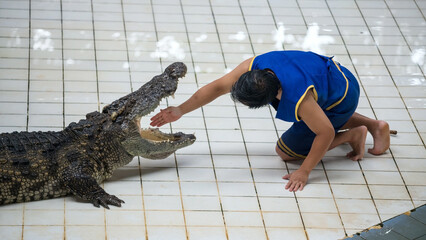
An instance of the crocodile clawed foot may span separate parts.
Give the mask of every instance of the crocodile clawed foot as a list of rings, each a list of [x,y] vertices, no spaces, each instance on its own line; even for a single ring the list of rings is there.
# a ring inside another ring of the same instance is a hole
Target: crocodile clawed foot
[[[121,204],[125,202],[114,195],[110,195],[106,193],[101,194],[103,195],[99,195],[95,197],[96,198],[92,200],[92,202],[95,207],[99,207],[102,206],[107,209],[110,209],[108,205],[112,205],[114,206],[121,207]]]

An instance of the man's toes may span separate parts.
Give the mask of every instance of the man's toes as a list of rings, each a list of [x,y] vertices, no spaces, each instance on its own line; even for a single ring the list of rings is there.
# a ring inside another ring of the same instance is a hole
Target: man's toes
[[[354,151],[352,151],[346,154],[346,156],[347,158],[352,159],[352,158],[355,154]]]
[[[354,151],[347,153],[346,157],[349,159],[354,160],[352,161],[357,161],[362,159],[363,156],[360,154],[358,154]]]
[[[354,153],[350,158],[351,160],[356,161],[361,160],[363,156],[361,155],[363,154],[358,154]]]

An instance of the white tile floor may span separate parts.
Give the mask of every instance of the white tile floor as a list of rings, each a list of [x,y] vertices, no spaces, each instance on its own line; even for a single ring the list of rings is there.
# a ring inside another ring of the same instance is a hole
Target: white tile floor
[[[175,99],[164,101],[161,106],[180,104],[198,88],[224,74],[246,58],[272,50],[289,49],[309,50],[332,56],[356,74],[362,85],[362,92],[358,111],[364,115],[389,121],[391,128],[398,130],[398,135],[391,138],[391,149],[379,158],[368,154],[359,162],[348,161],[343,157],[350,148],[343,146],[330,151],[312,173],[305,190],[294,194],[284,190],[285,181],[280,178],[288,172],[298,168],[300,162],[282,163],[274,152],[275,140],[290,124],[273,119],[274,111],[268,108],[253,111],[232,102],[228,96],[221,97],[202,109],[196,110],[163,130],[195,132],[198,138],[195,144],[164,160],[156,161],[135,158],[131,164],[117,171],[113,178],[104,184],[105,189],[127,201],[122,208],[99,209],[70,197],[0,207],[0,234],[2,239],[163,239],[171,240],[191,239],[246,239],[338,239],[425,203],[426,199],[426,82],[425,78],[426,64],[426,1],[420,0],[24,0],[0,0],[0,131],[41,130],[57,130],[133,90],[159,73],[172,61],[184,61],[190,70],[181,82]],[[142,122],[146,127],[150,121],[146,118]],[[367,145],[373,144],[369,135]]]

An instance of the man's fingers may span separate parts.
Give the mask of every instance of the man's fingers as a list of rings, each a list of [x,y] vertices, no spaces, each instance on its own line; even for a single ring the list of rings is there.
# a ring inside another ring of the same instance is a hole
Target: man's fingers
[[[163,120],[165,119],[160,119],[159,121],[158,119],[157,127],[160,127],[164,125],[165,124],[167,123]]]
[[[288,174],[282,177],[282,178],[286,180],[290,180],[286,185],[285,188],[286,190],[289,189],[292,183],[292,181],[290,179],[290,175],[292,174]]]
[[[298,182],[300,183],[297,183],[295,188],[294,191],[297,191],[302,189],[302,183]]]
[[[150,120],[152,121],[162,119],[160,118],[164,117],[164,113],[166,113],[165,111],[169,109],[167,108],[165,109],[160,109],[160,112],[153,116]],[[167,111],[167,113],[169,112],[171,111]]]
[[[295,188],[297,183],[293,182],[292,181],[290,188],[288,190],[291,192],[293,192],[294,188]]]
[[[304,187],[305,184],[301,182],[292,182],[291,186],[287,189],[291,192],[302,191]]]
[[[282,178],[288,180],[288,182],[286,185],[285,189],[291,192],[302,191],[304,188],[308,179],[307,180],[308,175],[307,177],[303,172],[297,171],[284,175]]]
[[[152,126],[156,126],[160,121],[161,123],[161,118],[159,117],[155,117],[151,119],[151,124]]]
[[[297,191],[298,185],[298,183],[294,183],[292,188],[292,192],[293,192]]]
[[[160,125],[160,119],[151,119],[151,121],[150,125],[155,127],[156,125],[157,127],[159,123]]]
[[[290,187],[292,182],[290,181],[286,184],[285,188],[286,190],[290,188],[288,187]]]
[[[167,124],[163,121],[159,120],[160,121],[155,121],[151,122],[151,124],[150,125],[154,127],[160,127],[164,125],[165,124]]]
[[[158,113],[151,118],[151,120],[155,120],[160,118],[162,114],[162,112]]]
[[[150,119],[151,120],[151,124],[149,125],[156,127],[154,126],[160,127],[166,123],[167,121],[164,119],[167,118],[166,112],[164,112],[168,109],[160,109],[161,112],[157,114]]]

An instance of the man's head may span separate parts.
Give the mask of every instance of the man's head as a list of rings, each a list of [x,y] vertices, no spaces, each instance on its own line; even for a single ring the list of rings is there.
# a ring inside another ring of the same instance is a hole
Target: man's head
[[[266,70],[255,70],[249,71],[241,75],[238,81],[232,86],[231,91],[231,98],[235,101],[240,102],[250,108],[259,108],[265,106],[273,100],[276,96],[281,86],[279,79],[275,75],[272,71],[264,69]]]

